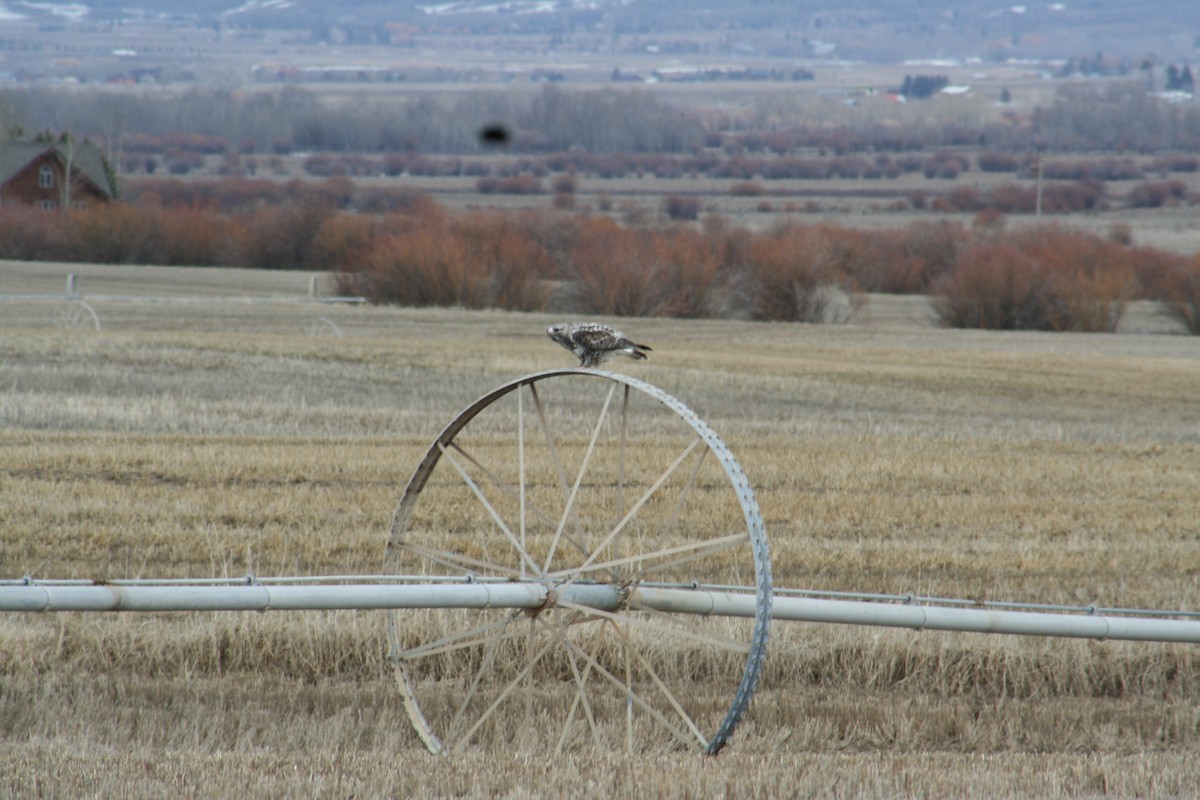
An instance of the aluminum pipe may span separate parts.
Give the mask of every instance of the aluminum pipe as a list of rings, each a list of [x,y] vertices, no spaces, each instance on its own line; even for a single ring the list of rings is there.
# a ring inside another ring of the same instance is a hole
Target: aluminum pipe
[[[561,600],[606,611],[620,610],[623,596],[615,586],[573,583],[552,589],[533,582],[381,585],[279,585],[209,586],[185,585],[31,584],[0,587],[0,611],[166,611],[492,608],[537,609]],[[771,619],[951,631],[1099,639],[1200,643],[1200,621],[1156,618],[1015,611],[776,596],[772,608]],[[642,587],[628,597],[629,608],[705,616],[754,617],[757,610],[756,597],[750,593]]]
[[[1149,618],[1006,611],[854,601],[800,598],[775,596],[771,619],[937,630],[1078,638],[1200,643],[1200,621]],[[722,592],[643,588],[634,593],[632,603],[659,611],[724,616],[754,616],[755,600],[752,595]]]
[[[467,584],[268,586],[259,584],[240,586],[213,586],[61,585],[32,583],[28,585],[0,587],[0,610],[21,611],[171,611],[385,609],[449,608],[538,608],[545,604],[548,592],[545,586],[533,583]],[[607,593],[615,598],[615,591]]]

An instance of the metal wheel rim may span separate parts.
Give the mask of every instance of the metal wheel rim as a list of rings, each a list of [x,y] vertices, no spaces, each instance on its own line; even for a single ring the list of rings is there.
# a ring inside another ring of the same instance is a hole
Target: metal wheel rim
[[[667,560],[666,548],[624,557],[622,561],[643,565],[643,560],[665,559],[654,570],[674,569],[674,561],[715,561],[719,551],[735,549],[748,564],[752,564],[756,612],[745,633],[744,661],[732,700],[714,730],[700,731],[648,663],[644,668],[682,719],[681,728],[690,727],[696,748],[715,755],[725,746],[749,705],[765,655],[771,612],[771,572],[764,524],[748,480],[727,447],[705,422],[680,401],[646,382],[620,374],[596,370],[562,369],[528,375],[505,384],[481,397],[455,416],[430,446],[406,487],[393,518],[385,560],[385,572],[407,575],[414,557],[425,559],[426,566],[436,563],[435,573],[441,579],[457,574],[465,581],[475,580],[473,566],[486,566],[450,553],[431,554],[410,540],[410,524],[431,478],[437,473],[439,465],[449,473],[451,467],[474,495],[479,505],[497,528],[505,527],[502,516],[493,510],[486,491],[479,484],[494,478],[493,491],[505,483],[460,448],[457,438],[482,414],[487,413],[506,396],[516,393],[519,431],[526,416],[540,420],[544,437],[550,442],[557,433],[547,429],[541,397],[548,388],[562,386],[561,381],[587,382],[588,391],[595,387],[597,396],[604,398],[602,408],[594,418],[588,416],[587,423],[592,429],[591,441],[572,481],[561,464],[557,464],[565,506],[545,564],[548,569],[568,517],[575,512],[570,506],[574,495],[567,493],[567,484],[572,482],[577,490],[591,466],[589,462],[603,427],[620,428],[621,441],[619,489],[623,494],[626,451],[625,428],[630,425],[632,396],[643,406],[660,406],[666,411],[652,411],[647,413],[661,413],[679,420],[680,431],[689,431],[694,440],[658,480],[674,479],[675,466],[690,458],[691,448],[698,448],[695,470],[697,474],[710,453],[729,487],[717,491],[731,492],[732,497],[723,500],[733,508],[732,498],[736,498],[735,513],[740,512],[740,523],[746,529],[711,540],[716,544],[689,543],[681,556]],[[474,729],[464,733],[458,719],[465,713],[460,708],[449,727],[458,729],[447,736],[442,723],[433,721],[423,708],[421,699],[422,679],[414,674],[414,664],[427,657],[423,649],[405,643],[406,613],[390,612],[387,623],[389,655],[408,715],[422,741],[433,753],[448,752],[470,745]],[[602,676],[604,667],[581,652],[561,634],[557,647],[568,654],[579,697],[573,703],[557,745],[561,749],[567,737],[567,728],[576,723],[585,730],[589,727],[595,744],[602,744],[587,696],[587,676],[594,671]],[[536,559],[522,555],[518,574],[509,574],[508,579],[538,580],[546,584],[552,598],[555,587],[581,580],[586,573],[592,581],[600,566],[589,566],[625,527],[624,520],[606,538],[575,571],[567,570],[563,573],[525,574],[528,565],[530,573],[536,571]],[[641,657],[630,640],[625,647],[628,707],[651,716],[679,738],[679,732],[662,718],[671,712],[656,714],[645,699],[636,696],[630,671],[630,661]],[[527,445],[526,437],[534,434],[518,433],[519,490],[521,501],[521,545],[510,530],[505,532],[516,551],[523,546],[526,526],[525,495],[526,476],[524,463]],[[539,627],[531,615],[529,625],[528,674],[520,679],[531,683],[534,666],[542,656],[534,656],[533,631]],[[494,648],[483,656],[484,663],[471,681],[464,709],[487,673],[487,659],[494,656]],[[510,615],[496,623],[507,639],[515,638],[509,629],[519,627],[521,611]],[[619,622],[631,627],[634,614],[645,610],[625,608],[612,615]],[[628,711],[626,746],[633,750],[633,711]],[[477,468],[487,477],[476,483],[467,472]],[[693,490],[690,484],[680,490],[680,506]],[[560,626],[567,609],[555,607]],[[677,635],[664,624],[664,636],[668,638]],[[522,401],[528,395],[530,408],[523,410]],[[652,487],[638,502],[655,493],[657,489]],[[620,410],[614,416],[612,410],[614,399]],[[625,519],[635,514],[640,507],[635,505]],[[603,675],[611,684],[617,676]],[[589,555],[588,548],[580,548],[583,556]],[[570,611],[581,616],[585,616],[578,608]],[[623,563],[610,569],[624,569]],[[542,631],[543,637],[552,638],[549,633]],[[583,622],[596,622],[587,616]],[[487,716],[493,715],[493,709],[488,708]],[[665,527],[674,526],[673,518]],[[477,646],[485,647],[481,639]],[[503,693],[497,703],[506,698]]]

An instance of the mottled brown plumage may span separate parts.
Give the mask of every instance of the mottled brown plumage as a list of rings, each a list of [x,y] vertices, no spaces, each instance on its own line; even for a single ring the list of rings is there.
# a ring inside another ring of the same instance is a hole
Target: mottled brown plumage
[[[636,359],[647,359],[646,353],[652,349],[648,346],[635,343],[621,332],[601,323],[591,322],[570,322],[551,326],[546,330],[550,338],[576,355],[580,360],[579,367],[590,368],[598,367],[612,355],[617,354]]]

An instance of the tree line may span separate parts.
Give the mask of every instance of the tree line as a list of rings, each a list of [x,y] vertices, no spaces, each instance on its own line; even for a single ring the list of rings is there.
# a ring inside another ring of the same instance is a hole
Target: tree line
[[[0,90],[0,126],[5,130],[65,129],[107,143],[111,155],[120,155],[140,137],[195,137],[223,143],[225,150],[263,154],[301,151],[351,153],[405,152],[467,154],[489,151],[479,132],[488,122],[501,121],[513,132],[506,147],[517,154],[580,150],[592,153],[687,153],[737,140],[752,148],[755,137],[777,152],[828,151],[836,154],[925,150],[948,146],[984,147],[1009,152],[1044,150],[1063,152],[1098,150],[1147,153],[1200,150],[1200,107],[1166,104],[1134,82],[1063,86],[1049,105],[1037,108],[1030,118],[999,119],[969,126],[953,119],[887,128],[878,124],[876,114],[845,112],[846,122],[835,127],[798,121],[734,118],[671,105],[647,90],[610,88],[574,91],[550,84],[535,92],[503,91],[460,92],[443,98],[426,95],[365,96],[330,102],[299,86],[256,92],[196,87],[178,97],[17,87]]]

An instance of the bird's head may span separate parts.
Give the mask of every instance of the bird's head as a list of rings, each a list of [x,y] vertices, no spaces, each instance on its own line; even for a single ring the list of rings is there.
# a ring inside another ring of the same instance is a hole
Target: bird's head
[[[560,343],[565,340],[567,327],[565,323],[550,325],[547,329],[548,336],[553,340]]]

